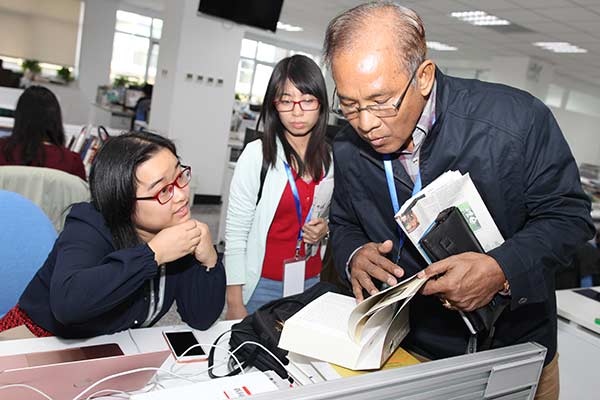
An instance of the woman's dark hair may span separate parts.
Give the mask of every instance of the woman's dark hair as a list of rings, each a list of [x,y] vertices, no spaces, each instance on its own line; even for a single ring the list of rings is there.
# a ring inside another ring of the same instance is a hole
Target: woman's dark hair
[[[138,166],[163,149],[167,149],[177,157],[176,148],[172,141],[162,136],[148,132],[130,132],[119,136],[112,137],[103,145],[94,158],[91,168],[89,180],[92,204],[102,214],[113,237],[113,243],[117,249],[133,247],[141,243],[132,219],[135,210],[137,186],[136,170]]]
[[[293,159],[298,168],[297,174],[302,175],[307,171],[316,182],[321,179],[323,172],[323,167],[327,171],[332,163],[328,145],[325,139],[329,107],[325,82],[321,70],[314,61],[304,55],[294,55],[294,56],[282,59],[275,67],[270,78],[264,98],[262,109],[256,127],[258,132],[261,121],[263,123],[262,144],[264,161],[274,167],[276,162],[277,154],[276,140],[278,136],[283,146],[286,159],[289,164]],[[288,79],[301,93],[315,96],[320,101],[319,117],[315,126],[312,131],[306,151],[304,161],[288,142],[284,133],[284,129],[273,101],[278,100]]]
[[[14,151],[18,149],[21,153],[19,158],[22,165],[43,166],[45,161],[45,153],[43,149],[44,141],[59,146],[65,146],[65,137],[60,106],[56,97],[49,89],[41,86],[31,86],[24,91],[19,98],[14,115],[14,126],[11,134],[6,140],[4,148],[4,154],[7,161],[11,162],[15,161]]]

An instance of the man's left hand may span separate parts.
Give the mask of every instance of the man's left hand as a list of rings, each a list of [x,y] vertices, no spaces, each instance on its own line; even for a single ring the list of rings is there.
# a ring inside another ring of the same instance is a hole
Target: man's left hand
[[[427,268],[419,273],[419,277],[431,277],[422,289],[422,295],[438,295],[444,303],[449,305],[453,308],[465,311],[472,311],[488,304],[496,293],[502,290],[506,278],[501,268],[494,258],[480,253],[468,252],[446,258],[432,264]]]

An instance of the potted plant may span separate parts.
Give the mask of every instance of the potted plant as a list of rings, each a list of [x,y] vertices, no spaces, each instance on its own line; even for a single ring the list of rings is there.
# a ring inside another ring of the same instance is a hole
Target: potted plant
[[[115,78],[113,82],[113,88],[123,88],[130,84],[129,78],[121,75],[116,77]]]
[[[32,80],[41,72],[41,68],[39,64],[39,61],[34,59],[26,59],[22,62],[21,66],[25,76],[29,79]]]
[[[73,80],[73,77],[72,77],[70,68],[64,66],[56,72],[57,76],[60,80],[65,81],[65,85],[66,84]]]

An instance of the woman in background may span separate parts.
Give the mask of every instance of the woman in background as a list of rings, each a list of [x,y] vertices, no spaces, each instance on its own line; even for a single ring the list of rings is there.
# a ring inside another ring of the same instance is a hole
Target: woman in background
[[[296,256],[305,257],[305,244],[319,244],[328,234],[328,223],[322,218],[309,218],[315,188],[324,178],[331,179],[333,175],[332,156],[325,138],[328,114],[327,92],[323,76],[317,64],[306,56],[296,55],[282,60],[274,67],[264,98],[262,110],[257,123],[257,131],[262,123],[263,132],[261,138],[247,145],[237,162],[231,185],[226,224],[227,319],[242,318],[270,300],[282,297],[284,262]],[[306,260],[304,289],[318,282],[322,266],[321,251]],[[266,176],[260,173],[263,168],[267,169]]]
[[[31,86],[24,91],[19,98],[14,116],[14,126],[9,137],[0,139],[0,165],[19,165],[44,167],[56,169],[78,176],[82,179],[86,179],[85,170],[80,156],[65,147],[65,137],[60,106],[56,97],[49,89],[41,86]]]
[[[90,172],[91,203],[80,203],[73,206],[66,220],[65,226],[46,261],[26,288],[17,305],[0,320],[0,331],[24,325],[36,336],[54,335],[67,338],[82,338],[114,333],[125,329],[152,326],[167,312],[175,300],[181,319],[196,329],[207,329],[220,316],[225,300],[225,275],[223,266],[217,255],[207,226],[191,218],[189,206],[191,169],[180,164],[174,144],[166,138],[149,133],[130,133],[109,139],[96,155]]]

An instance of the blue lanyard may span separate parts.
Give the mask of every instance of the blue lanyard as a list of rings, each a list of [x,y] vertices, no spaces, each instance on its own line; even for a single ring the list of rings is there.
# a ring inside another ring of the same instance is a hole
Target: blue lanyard
[[[390,155],[385,155],[384,164],[388,189],[390,196],[394,212],[395,216],[400,210],[396,188],[394,179],[392,163]],[[396,258],[396,263],[400,260],[401,253],[405,240],[406,236],[398,224],[396,227],[400,236],[399,248],[397,257]],[[421,190],[422,186],[420,172],[419,172],[416,177],[413,188],[411,197],[415,195]]]
[[[302,227],[310,220],[312,213],[312,205],[303,224],[302,221],[302,211],[300,201],[299,193],[290,167],[288,163],[284,162],[285,167],[288,180],[294,198],[296,209],[298,219],[300,226],[296,244],[295,255],[297,257],[299,256],[303,235]]]

